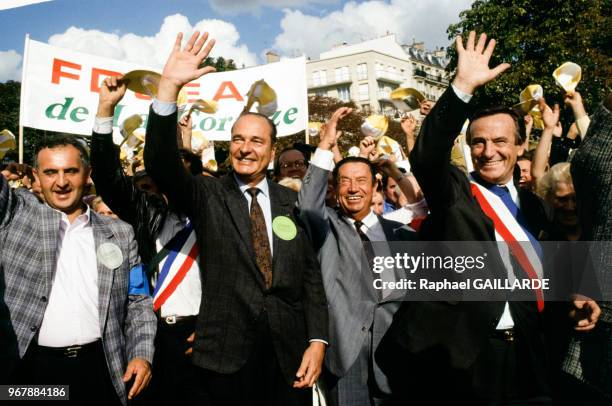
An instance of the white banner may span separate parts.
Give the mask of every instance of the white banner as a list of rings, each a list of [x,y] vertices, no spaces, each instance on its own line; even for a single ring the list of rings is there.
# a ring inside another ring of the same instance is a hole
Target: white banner
[[[90,135],[97,109],[99,85],[106,77],[140,69],[158,71],[145,66],[81,53],[26,39],[26,45],[24,61],[20,120],[23,126],[72,134]],[[186,85],[182,92],[182,98],[191,104],[198,99],[213,100],[217,102],[217,111],[213,114],[196,111],[192,114],[194,131],[202,132],[207,139],[225,141],[230,139],[231,126],[242,111],[248,99],[247,94],[253,83],[262,79],[276,92],[277,109],[270,117],[278,125],[278,136],[286,136],[305,130],[308,122],[305,58],[301,57],[235,71],[212,73]],[[124,119],[134,114],[140,114],[143,118],[142,128],[146,128],[148,113],[151,100],[148,96],[134,93],[129,90],[116,108],[114,122],[115,136],[119,137],[119,128]],[[250,111],[256,111],[256,104]]]
[[[37,3],[41,3],[50,1],[52,0],[0,0],[0,10],[4,10],[14,8],[25,6]]]

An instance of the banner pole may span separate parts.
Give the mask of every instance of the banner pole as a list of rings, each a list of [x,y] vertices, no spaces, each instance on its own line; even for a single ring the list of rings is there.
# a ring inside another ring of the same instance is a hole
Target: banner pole
[[[19,144],[18,148],[19,158],[18,160],[20,164],[23,164],[24,146],[24,134],[22,120],[25,105],[24,100],[26,81],[26,70],[28,59],[29,37],[29,33],[26,33],[24,47],[24,54],[22,68],[22,76],[20,94],[19,124],[19,131],[18,136],[19,140]]]

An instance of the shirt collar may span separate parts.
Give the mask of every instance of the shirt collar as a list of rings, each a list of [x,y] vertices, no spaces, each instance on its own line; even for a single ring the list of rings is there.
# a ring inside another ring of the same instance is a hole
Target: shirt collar
[[[254,187],[258,188],[261,194],[266,197],[269,197],[269,188],[268,184],[267,179],[265,176],[258,184],[254,186]],[[243,182],[237,177],[235,173],[233,175],[237,183],[242,194],[245,194],[247,189],[251,187]]]
[[[86,226],[90,224],[91,218],[91,211],[89,205],[84,204],[85,208],[85,211],[75,219],[75,221],[71,224],[66,213],[63,212],[56,209],[52,209],[56,211],[61,214],[62,225],[66,227],[66,228],[73,227],[80,225]]]
[[[514,180],[512,179],[511,179],[506,183],[498,186],[503,187],[509,188],[507,189],[512,192],[512,191],[516,191],[516,188],[514,184]]]
[[[378,222],[378,218],[374,212],[370,211],[361,221],[366,227],[368,229],[372,228]],[[350,217],[347,217],[347,218],[351,225],[354,225],[355,221],[356,220]]]

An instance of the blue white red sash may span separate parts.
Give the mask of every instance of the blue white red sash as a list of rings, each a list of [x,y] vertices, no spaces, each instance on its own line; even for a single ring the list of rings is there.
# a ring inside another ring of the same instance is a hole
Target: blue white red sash
[[[157,311],[173,293],[191,268],[198,261],[199,253],[199,249],[196,238],[195,232],[191,223],[189,223],[163,248],[168,253],[159,263],[159,272],[153,295],[153,302],[154,310]]]
[[[502,199],[478,183],[470,176],[471,191],[486,215],[493,221],[494,225],[496,241],[506,243],[512,254],[530,279],[541,279],[543,276],[543,270],[542,261],[540,257],[539,247],[534,246],[538,243],[531,240],[529,232],[524,229],[512,214]],[[544,307],[544,299],[542,289],[535,289],[538,309],[541,313]]]

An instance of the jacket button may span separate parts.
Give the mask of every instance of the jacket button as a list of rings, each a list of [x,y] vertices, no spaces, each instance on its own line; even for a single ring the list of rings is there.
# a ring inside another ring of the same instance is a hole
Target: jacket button
[[[42,302],[47,302],[47,297],[46,296],[42,296],[41,299]]]
[[[37,327],[35,326],[31,326],[30,329],[31,332],[35,332],[37,331]]]
[[[364,327],[363,325],[362,330],[364,333],[367,329],[367,327],[365,326]]]

